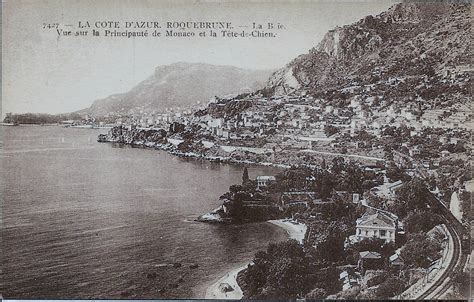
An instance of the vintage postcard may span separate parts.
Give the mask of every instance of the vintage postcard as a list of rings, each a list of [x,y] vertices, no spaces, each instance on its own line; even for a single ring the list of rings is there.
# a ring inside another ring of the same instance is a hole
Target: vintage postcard
[[[2,97],[0,135],[1,264],[0,293],[4,299],[334,299],[346,300],[431,299],[469,300],[470,294],[471,243],[470,235],[472,183],[471,40],[472,7],[470,1],[296,1],[2,0]]]

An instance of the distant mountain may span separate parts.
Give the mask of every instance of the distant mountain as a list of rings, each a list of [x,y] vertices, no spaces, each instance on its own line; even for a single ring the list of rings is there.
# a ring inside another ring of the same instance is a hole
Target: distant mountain
[[[96,100],[90,108],[80,111],[95,115],[120,112],[125,113],[137,112],[141,110],[146,111],[158,110],[171,107],[185,107],[200,102],[205,103],[214,96],[224,96],[251,92],[263,87],[273,70],[247,70],[229,66],[220,66],[198,63],[188,63],[180,62],[174,64],[156,67],[154,74],[133,88],[129,92],[112,95],[103,99]]]
[[[320,43],[306,54],[301,55],[273,74],[268,81],[266,89],[277,95],[304,90],[313,95],[320,96],[330,102],[344,100],[355,95],[373,95],[396,101],[408,102],[422,99],[435,107],[449,100],[455,99],[460,102],[466,102],[469,94],[469,66],[471,58],[470,45],[471,38],[470,27],[471,21],[470,4],[449,4],[441,2],[405,2],[393,6],[386,11],[376,16],[368,16],[353,24],[335,28],[327,33]]]

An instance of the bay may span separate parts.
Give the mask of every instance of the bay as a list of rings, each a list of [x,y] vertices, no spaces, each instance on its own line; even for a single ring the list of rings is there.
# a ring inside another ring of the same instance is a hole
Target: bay
[[[177,158],[162,151],[112,144],[96,143],[98,133],[106,133],[103,129],[74,129],[57,126],[18,126],[14,127],[2,127],[0,188],[2,205],[1,243],[2,260],[0,292],[6,298],[203,298],[208,285],[231,269],[251,259],[256,251],[265,248],[268,243],[287,239],[284,231],[268,223],[233,225],[206,224],[194,221],[198,216],[219,206],[218,198],[233,184],[241,182],[243,166]],[[250,177],[275,174],[279,170],[271,167],[249,167]],[[198,264],[197,268],[189,268],[193,264]]]

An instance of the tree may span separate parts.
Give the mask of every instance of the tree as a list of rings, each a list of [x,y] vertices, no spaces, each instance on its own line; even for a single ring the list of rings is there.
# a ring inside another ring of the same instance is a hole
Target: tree
[[[409,240],[402,249],[400,255],[404,262],[406,267],[411,268],[428,268],[432,263],[432,262],[440,257],[441,243],[433,239],[429,238],[426,234],[422,233],[418,233],[410,236]]]
[[[404,282],[401,278],[396,277],[393,277],[389,278],[384,282],[380,284],[376,291],[376,297],[380,299],[385,299],[390,298],[395,296],[403,291],[405,287],[405,283]]]
[[[457,153],[461,153],[466,151],[465,146],[464,148],[464,143],[460,141],[458,141],[455,146],[454,148],[454,152]]]
[[[247,285],[246,292],[248,292],[248,298],[258,297],[264,287],[265,287],[267,279],[269,266],[270,264],[267,258],[267,253],[264,251],[258,251],[254,257],[253,265],[249,265],[247,270],[245,271],[244,278],[245,284]]]
[[[256,298],[294,298],[309,291],[312,285],[308,277],[310,275],[309,264],[302,246],[295,240],[289,240],[284,242],[268,244],[267,251],[257,253],[254,258],[253,265],[251,265],[245,274],[244,279],[248,285],[250,296]]]
[[[345,166],[344,158],[342,157],[335,157],[332,161],[332,165],[331,170],[334,174],[338,174],[344,170]]]
[[[347,174],[345,178],[348,185],[346,189],[350,192],[354,192],[361,193],[363,192],[362,186],[364,179],[364,175],[362,170],[352,162],[346,167]]]
[[[469,297],[470,291],[470,276],[469,272],[458,272],[453,279],[455,293],[456,291],[460,296],[464,298]]]
[[[242,178],[242,184],[244,185],[245,183],[249,181],[249,176],[247,167],[244,167]]]
[[[329,137],[339,132],[339,129],[337,127],[330,125],[326,125],[324,128],[324,133]]]
[[[404,221],[405,229],[408,233],[426,232],[430,230],[435,226],[443,223],[443,219],[437,214],[433,213],[429,211],[422,211],[418,212],[412,212],[408,214]]]
[[[416,210],[426,210],[428,207],[430,197],[429,192],[423,183],[421,179],[413,179],[407,183],[397,190],[396,195],[397,199],[394,205],[394,210],[397,215],[401,218],[405,217],[409,212]]]
[[[319,209],[319,213],[320,211],[322,217],[328,222],[348,222],[352,223],[357,217],[354,217],[356,208],[355,204],[335,193],[331,197],[332,202],[322,205]],[[331,225],[327,226],[330,227]]]
[[[299,257],[293,257],[280,257],[275,259],[269,270],[268,283],[272,289],[272,298],[286,298],[291,299],[306,291],[305,284],[305,270],[307,270],[308,266],[304,264],[304,260]]]
[[[406,177],[404,171],[397,166],[395,164],[393,161],[390,161],[390,163],[387,168],[386,172],[386,176],[394,182],[400,180],[405,180]]]
[[[317,190],[319,194],[323,200],[327,200],[330,197],[335,185],[336,180],[333,174],[327,171],[323,171],[321,174],[317,175],[316,179],[317,185]]]
[[[471,196],[471,192],[467,191],[462,191],[464,192],[459,193],[459,199],[461,202],[461,206],[463,214],[463,220],[468,221],[472,220],[473,218],[473,214],[471,214],[471,201],[472,197]]]
[[[364,197],[368,204],[373,207],[380,209],[387,210],[386,204],[386,200],[376,195],[375,196],[372,192],[364,193]]]
[[[384,153],[385,151],[384,158],[389,161],[393,161],[394,159],[393,151],[391,146],[387,145],[385,145],[384,148]]]
[[[236,193],[243,190],[243,187],[240,185],[231,185],[229,188],[229,190],[230,192],[235,194]]]
[[[248,180],[242,185],[244,191],[248,192],[255,195],[256,194],[259,192],[256,192],[257,186],[257,181],[255,180],[250,179]]]
[[[321,229],[314,242],[315,249],[315,253],[318,259],[322,261],[332,262],[336,262],[345,258],[344,244],[345,238],[345,225],[341,223],[335,222],[331,222],[331,223],[322,229]]]

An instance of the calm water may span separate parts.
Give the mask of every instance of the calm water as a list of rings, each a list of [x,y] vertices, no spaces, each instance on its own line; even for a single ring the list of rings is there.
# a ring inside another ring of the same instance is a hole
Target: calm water
[[[68,129],[54,126],[48,127],[19,126],[15,127],[2,127],[0,194],[3,205],[1,235],[2,260],[0,293],[7,298],[118,298],[122,297],[141,298],[202,298],[209,283],[223,275],[225,271],[251,259],[256,250],[265,248],[269,242],[283,240],[287,237],[284,231],[267,223],[240,225],[211,225],[193,221],[197,216],[218,206],[218,198],[230,185],[241,181],[242,167],[179,159],[160,151],[97,143],[95,137],[104,130],[82,129]],[[249,169],[250,177],[277,172],[273,168],[258,167]],[[157,273],[157,278],[147,278],[147,273]],[[168,264],[180,262],[182,267],[172,267]],[[189,264],[199,264],[198,269],[190,269]]]

